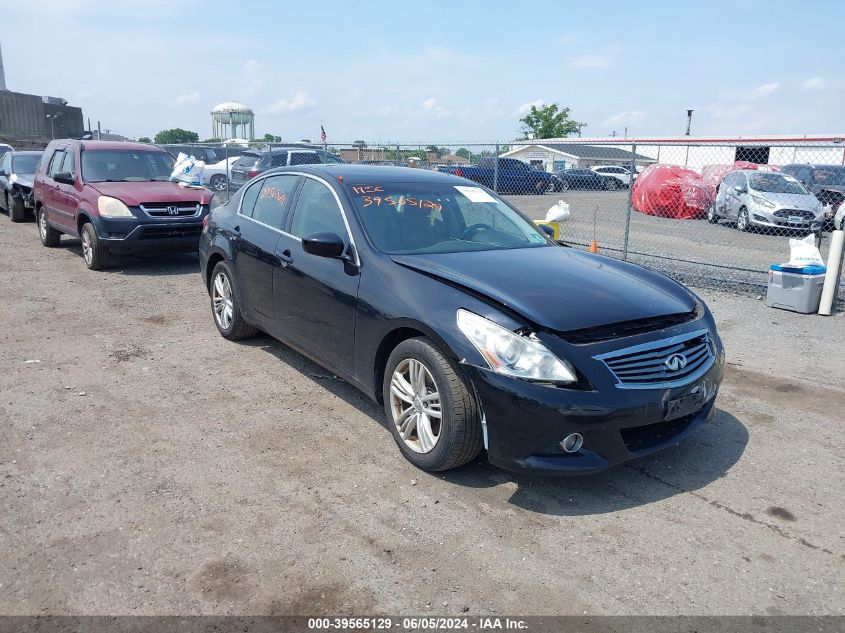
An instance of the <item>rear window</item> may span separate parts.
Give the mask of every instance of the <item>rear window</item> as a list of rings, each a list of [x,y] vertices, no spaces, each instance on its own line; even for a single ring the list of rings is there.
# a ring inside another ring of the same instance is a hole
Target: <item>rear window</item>
[[[13,172],[21,174],[31,174],[35,173],[37,166],[40,161],[41,157],[40,155],[25,155],[21,156],[13,156]]]
[[[235,162],[235,166],[239,167],[248,168],[254,167],[259,160],[260,156],[251,154],[244,154]]]

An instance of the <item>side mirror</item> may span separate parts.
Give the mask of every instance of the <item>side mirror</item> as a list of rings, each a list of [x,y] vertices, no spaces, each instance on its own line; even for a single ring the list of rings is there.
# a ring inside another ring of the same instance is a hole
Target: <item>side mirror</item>
[[[733,187],[736,193],[742,193],[744,190],[742,186],[737,185]]]
[[[339,236],[333,233],[324,232],[309,235],[302,238],[302,246],[304,251],[315,256],[331,258],[337,258],[341,257],[345,249],[345,244]]]
[[[73,185],[75,184],[75,180],[73,176],[70,172],[57,172],[53,177],[54,181],[66,184]]]
[[[539,227],[548,237],[554,238],[555,236],[555,231],[553,227],[544,224],[540,224]]]

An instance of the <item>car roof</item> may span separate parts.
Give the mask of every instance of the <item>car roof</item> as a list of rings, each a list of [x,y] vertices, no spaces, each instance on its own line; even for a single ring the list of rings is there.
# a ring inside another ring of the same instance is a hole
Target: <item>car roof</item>
[[[64,139],[58,143],[80,144],[84,150],[112,150],[135,151],[157,151],[166,152],[164,149],[152,144],[130,142],[112,141],[104,141],[88,140],[82,141],[70,139]]]
[[[20,156],[39,156],[43,154],[43,151],[39,150],[29,150],[27,151],[15,151],[11,152],[13,157]]]
[[[462,178],[447,173],[430,170],[397,166],[365,165],[341,163],[331,164],[314,164],[275,168],[264,173],[267,174],[294,172],[308,173],[328,178],[341,178],[348,184],[368,183],[376,180],[380,183],[403,183],[412,182],[478,186],[477,184]]]

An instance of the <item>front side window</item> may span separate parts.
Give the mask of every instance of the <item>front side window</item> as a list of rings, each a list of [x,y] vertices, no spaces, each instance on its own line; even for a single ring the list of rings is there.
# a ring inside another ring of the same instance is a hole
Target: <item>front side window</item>
[[[50,177],[54,177],[57,173],[61,171],[61,166],[64,159],[65,151],[63,150],[58,150],[54,152],[51,160],[48,172]]]
[[[303,237],[317,233],[333,233],[343,238],[347,238],[347,230],[338,204],[331,190],[321,182],[310,178],[306,178],[299,195],[293,215],[290,233],[298,237]]]
[[[378,249],[389,254],[434,253],[508,249],[547,246],[551,243],[536,227],[496,196],[479,187],[432,183],[409,182],[405,183],[372,183],[348,184],[347,189],[363,226],[371,240]]]
[[[74,176],[75,172],[75,168],[74,153],[71,149],[65,152],[65,156],[60,171],[68,173]]]
[[[254,204],[251,217],[255,220],[272,227],[281,229],[285,213],[299,177],[295,175],[279,175],[265,178],[262,183],[255,183],[261,186]],[[256,185],[250,189],[257,189]]]
[[[169,180],[175,160],[165,151],[129,150],[83,150],[81,154],[82,177],[87,182],[122,182],[165,181]]]

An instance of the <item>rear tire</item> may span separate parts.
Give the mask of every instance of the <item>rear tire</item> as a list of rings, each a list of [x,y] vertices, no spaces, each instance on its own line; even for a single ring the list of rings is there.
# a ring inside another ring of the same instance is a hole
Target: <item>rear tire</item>
[[[241,313],[239,292],[234,281],[234,276],[230,266],[227,262],[221,261],[216,264],[211,275],[210,296],[212,315],[216,326],[221,335],[228,340],[236,340],[248,338],[256,335],[258,330],[246,322]]]
[[[414,338],[402,342],[391,353],[386,365],[382,392],[387,420],[392,434],[404,457],[420,469],[432,472],[448,470],[468,463],[478,455],[482,447],[482,433],[478,409],[467,380],[458,366],[448,359],[427,338]]]
[[[614,178],[608,178],[605,182],[605,189],[610,191],[615,190],[618,188],[618,183],[616,179]]]
[[[108,268],[110,261],[110,253],[98,237],[92,223],[84,224],[80,233],[80,237],[83,251],[83,258],[88,268],[96,271]]]
[[[209,187],[213,190],[219,192],[225,191],[228,187],[227,177],[222,174],[214,174],[209,181]]]
[[[14,196],[7,196],[7,207],[9,215],[11,221],[16,223],[23,222],[26,218],[26,212],[23,201],[21,198]]]
[[[43,246],[50,248],[58,247],[60,244],[61,232],[48,225],[43,209],[36,212],[36,218],[39,230],[39,235]]]
[[[569,190],[571,187],[569,181],[565,179],[561,181],[560,190]]]
[[[707,219],[708,223],[713,224],[717,224],[719,221],[719,217],[716,213],[715,208],[715,203],[712,203],[708,208],[707,215]]]
[[[535,194],[540,195],[545,194],[551,184],[544,181],[539,181],[534,185]]]

